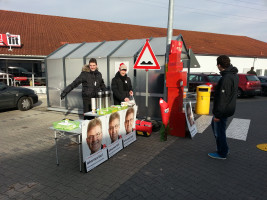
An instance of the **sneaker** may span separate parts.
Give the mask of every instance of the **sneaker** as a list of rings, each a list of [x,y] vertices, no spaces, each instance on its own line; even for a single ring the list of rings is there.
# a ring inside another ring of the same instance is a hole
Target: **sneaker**
[[[230,155],[230,152],[229,149],[227,155]],[[217,152],[218,152],[217,148],[216,151]]]
[[[225,157],[220,156],[218,153],[209,153],[208,156],[215,159],[220,159],[224,160],[227,158]]]
[[[230,155],[230,151],[228,150],[227,156]],[[216,151],[217,152],[218,152],[217,148]]]

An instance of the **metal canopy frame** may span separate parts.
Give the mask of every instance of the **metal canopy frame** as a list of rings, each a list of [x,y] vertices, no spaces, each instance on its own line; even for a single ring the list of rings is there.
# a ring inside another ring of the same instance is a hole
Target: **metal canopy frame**
[[[50,66],[52,60],[62,59],[62,65],[63,69],[64,83],[59,83],[66,87],[66,72],[65,65],[66,59],[81,59],[85,65],[87,59],[94,57],[97,59],[102,59],[101,62],[105,64],[107,68],[106,69],[105,75],[107,83],[107,87],[110,87],[110,72],[114,67],[114,62],[118,57],[118,60],[131,60],[130,63],[135,62],[143,47],[145,43],[146,39],[135,39],[131,40],[125,39],[127,40],[111,41],[104,41],[100,42],[67,44],[64,45],[49,55],[45,60],[45,64],[46,70],[49,70],[47,64],[49,60]],[[190,72],[190,68],[200,67],[200,66],[192,50],[187,48],[184,40],[181,34],[178,36],[173,36],[172,39],[173,40],[183,41],[183,45],[181,58],[184,64],[184,68],[188,68],[188,72]],[[161,65],[164,67],[162,60],[165,60],[166,56],[166,37],[153,37],[149,38],[151,46],[155,54],[161,62]],[[140,87],[143,84],[139,81],[145,78],[141,71],[133,70],[131,76],[133,79],[133,87],[139,91],[135,91],[135,95],[140,96],[139,101],[144,104],[143,96],[144,98],[144,93]],[[157,86],[153,86],[148,94],[149,98],[149,101],[155,98],[159,98],[164,93],[156,92],[155,87]],[[164,80],[157,75],[162,73],[162,70],[155,72],[150,70],[149,77],[157,77],[158,82]],[[50,96],[48,87],[49,83],[49,78],[47,75],[47,97],[48,107],[51,107],[50,102]],[[66,112],[68,109],[68,103],[69,102],[65,101],[65,106]],[[78,108],[78,112],[81,111],[80,107],[73,107],[74,109]],[[62,110],[61,104],[60,106],[54,108]],[[138,83],[138,88],[135,87],[136,83]],[[55,66],[60,66],[57,62]],[[78,68],[73,67],[73,71]],[[151,102],[149,102],[149,106],[152,106]],[[55,96],[56,93],[52,91]],[[153,100],[154,105],[156,101]],[[60,74],[62,70],[59,70]],[[70,64],[68,68],[72,65]],[[151,110],[155,110],[154,108]]]

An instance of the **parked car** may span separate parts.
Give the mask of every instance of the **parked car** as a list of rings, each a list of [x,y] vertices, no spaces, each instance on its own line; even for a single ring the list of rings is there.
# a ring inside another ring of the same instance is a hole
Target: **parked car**
[[[237,97],[241,97],[246,95],[247,96],[252,96],[250,97],[257,95],[261,93],[261,85],[260,81],[256,75],[248,74],[238,74],[239,78],[238,91]]]
[[[197,86],[202,85],[206,85],[211,87],[211,95],[213,95],[215,87],[216,86],[218,82],[221,77],[221,75],[216,73],[190,73],[189,78],[189,84],[188,91],[191,92],[196,92],[196,90]]]
[[[258,76],[259,79],[261,83],[261,95],[267,96],[267,76]]]
[[[35,93],[35,91],[27,88],[18,87],[8,86],[5,83],[1,82],[0,83],[0,109],[14,108],[18,108],[19,110],[24,111],[29,110],[33,105],[34,104],[38,102],[38,97]]]

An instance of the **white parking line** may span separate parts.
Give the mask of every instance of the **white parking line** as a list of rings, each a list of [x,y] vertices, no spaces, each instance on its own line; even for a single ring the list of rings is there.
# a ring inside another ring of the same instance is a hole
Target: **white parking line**
[[[251,119],[243,119],[233,118],[233,119],[228,127],[226,131],[226,135],[228,139],[229,138],[241,140],[246,141]],[[196,124],[198,132],[199,133],[203,133],[211,124],[212,116],[206,115],[202,115],[196,120]]]
[[[226,135],[228,138],[239,139],[237,140],[242,140],[246,141],[249,127],[250,125],[250,121],[252,120],[247,119],[243,119],[233,118],[233,119],[228,127],[226,131]]]
[[[199,133],[203,133],[210,124],[211,124],[212,116],[207,115],[203,115],[201,116],[196,120],[196,124],[198,132]]]

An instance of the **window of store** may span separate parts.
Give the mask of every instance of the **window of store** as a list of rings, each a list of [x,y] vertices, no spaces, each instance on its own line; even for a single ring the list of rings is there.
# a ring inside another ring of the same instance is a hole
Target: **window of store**
[[[262,69],[256,69],[256,73],[259,77],[262,73]]]
[[[6,74],[4,75],[6,76],[0,76],[0,81],[3,82],[7,83],[7,75],[8,73],[9,81],[9,85],[22,86],[46,86],[45,69],[43,64],[41,61],[23,60],[0,60],[0,71]]]

